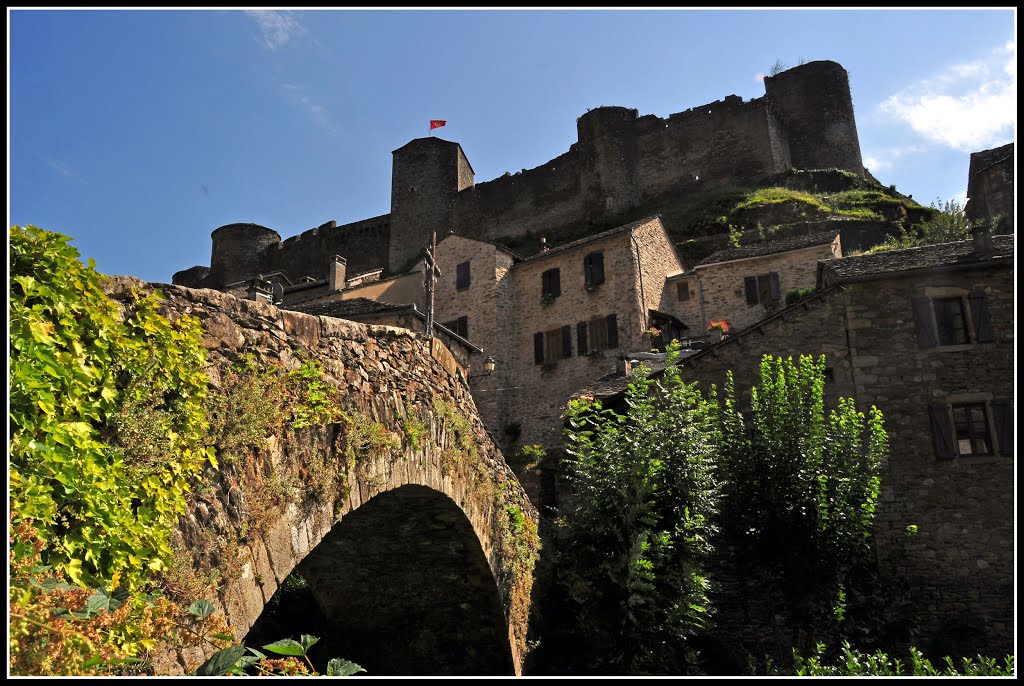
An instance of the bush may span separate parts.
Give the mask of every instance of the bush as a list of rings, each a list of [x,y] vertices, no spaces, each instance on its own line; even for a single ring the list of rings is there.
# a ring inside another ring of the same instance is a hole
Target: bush
[[[1006,656],[1001,665],[996,658],[979,656],[972,658],[963,658],[959,668],[949,656],[944,657],[944,663],[937,668],[914,647],[909,647],[909,663],[904,663],[880,651],[869,654],[852,649],[848,642],[843,644],[841,659],[834,666],[824,663],[825,645],[818,643],[812,656],[804,658],[794,651],[795,675],[800,676],[1015,676],[1014,656]]]

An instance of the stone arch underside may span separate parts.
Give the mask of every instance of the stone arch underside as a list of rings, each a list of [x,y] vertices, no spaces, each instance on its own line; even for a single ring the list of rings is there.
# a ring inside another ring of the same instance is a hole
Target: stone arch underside
[[[375,675],[511,675],[515,671],[496,581],[469,520],[454,501],[433,489],[417,485],[408,485],[377,495],[335,524],[323,539],[294,569],[307,583],[320,615],[325,655],[353,660]],[[284,627],[263,630],[263,615],[247,636],[275,640]],[[303,630],[301,624],[291,629],[296,635]]]
[[[331,564],[372,586],[372,568],[388,570],[394,583],[378,572],[380,603],[393,618],[404,601],[413,613],[428,604],[428,596],[401,601],[396,590],[413,582],[401,565],[400,547],[379,536],[396,522],[422,520],[423,529],[410,528],[404,544],[408,560],[422,559],[445,571],[454,586],[441,588],[439,579],[424,581],[441,599],[440,615],[456,622],[456,609],[442,607],[455,588],[473,598],[474,632],[485,638],[497,631],[504,637],[500,649],[478,645],[475,636],[461,651],[477,673],[519,674],[525,644],[533,566],[539,544],[536,535],[537,513],[481,422],[462,371],[444,346],[405,329],[357,323],[287,311],[214,291],[161,284],[165,316],[192,315],[202,322],[211,385],[218,387],[225,372],[242,353],[253,354],[260,365],[296,369],[307,358],[319,362],[326,381],[340,390],[342,409],[357,421],[378,424],[395,440],[393,446],[372,446],[354,458],[346,450],[340,425],[316,426],[271,437],[249,462],[267,478],[280,478],[297,484],[286,503],[279,503],[257,531],[245,515],[252,508],[239,472],[222,467],[196,488],[188,511],[180,520],[177,534],[181,546],[223,573],[216,597],[207,598],[223,611],[235,636],[245,637],[281,583],[308,557],[310,568],[327,567],[321,555],[358,543],[365,552]],[[303,464],[312,454],[342,467],[343,479],[335,489],[320,493],[307,482]],[[192,672],[214,649],[181,649],[154,662],[158,674]],[[327,611],[338,617],[341,613],[330,597],[347,606],[371,610],[376,600],[337,595],[328,584],[316,583]],[[132,290],[151,291],[155,286],[127,277],[111,277],[105,289],[114,300],[129,300]],[[406,430],[413,418],[423,427],[416,441]],[[419,544],[420,536],[432,536],[442,550]],[[499,607],[499,625],[491,621],[495,601]],[[462,629],[449,626],[446,635],[454,636]]]

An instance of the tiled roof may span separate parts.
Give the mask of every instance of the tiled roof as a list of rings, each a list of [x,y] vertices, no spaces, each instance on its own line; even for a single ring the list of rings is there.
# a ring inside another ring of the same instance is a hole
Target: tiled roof
[[[988,257],[980,258],[975,255],[972,240],[885,251],[871,254],[825,260],[821,262],[821,268],[838,278],[838,281],[859,280],[893,273],[955,265],[982,263],[1003,258],[1013,258],[1013,235],[993,236],[993,254]]]
[[[831,243],[839,232],[837,229],[775,240],[770,240],[717,251],[701,261],[697,266],[702,266],[712,264],[779,253],[819,245]]]
[[[522,261],[527,262],[542,259],[550,256],[553,254],[567,250],[595,241],[623,232],[630,231],[655,219],[660,219],[660,215],[653,215],[597,234],[579,239],[566,244],[548,249],[548,250],[526,258]]]
[[[361,297],[345,300],[339,300],[297,305],[287,308],[297,311],[319,316],[328,316],[340,318],[346,318],[356,316],[408,310],[413,306],[411,304],[395,305]]]

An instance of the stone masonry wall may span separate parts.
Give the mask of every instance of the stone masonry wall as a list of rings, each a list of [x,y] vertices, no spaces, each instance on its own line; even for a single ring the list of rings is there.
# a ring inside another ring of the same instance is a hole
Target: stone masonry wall
[[[537,513],[486,432],[456,362],[445,348],[405,329],[369,325],[281,310],[261,302],[242,300],[215,291],[149,284],[127,277],[114,277],[107,282],[107,293],[116,300],[127,299],[132,288],[147,291],[158,286],[166,297],[162,310],[171,318],[189,314],[201,320],[209,363],[206,370],[214,387],[220,386],[221,373],[243,352],[252,353],[263,366],[279,363],[287,369],[297,369],[301,359],[318,359],[329,383],[342,391],[344,409],[379,423],[403,441],[398,452],[376,452],[348,467],[347,490],[310,503],[299,489],[259,536],[240,530],[248,504],[236,478],[221,470],[198,489],[178,528],[183,547],[201,557],[212,553],[206,540],[237,541],[233,554],[217,563],[225,570],[225,583],[213,603],[225,612],[235,635],[243,638],[281,582],[337,523],[376,495],[411,483],[426,486],[454,501],[471,523],[499,590],[516,671],[525,638],[531,580],[523,576],[521,561],[508,555],[515,536],[508,528],[505,508],[514,504],[533,523]],[[255,463],[273,474],[296,476],[304,448],[339,460],[336,428],[311,427],[295,442],[283,436],[270,437]],[[443,455],[455,440],[451,421],[435,414],[434,401],[443,401],[468,421],[477,454],[475,462],[457,452],[454,463]],[[169,656],[156,666],[160,673],[179,673],[193,669],[205,657],[200,651]],[[405,420],[410,410],[427,424],[429,439],[416,448],[404,437]]]
[[[786,292],[794,288],[814,288],[816,281],[817,260],[833,258],[832,248],[828,243],[818,246],[758,257],[697,266],[704,316],[709,320],[726,320],[732,332],[741,330],[764,318],[767,311],[762,303],[747,304],[743,278],[778,271],[780,303],[784,303]],[[705,321],[700,330],[707,325]]]

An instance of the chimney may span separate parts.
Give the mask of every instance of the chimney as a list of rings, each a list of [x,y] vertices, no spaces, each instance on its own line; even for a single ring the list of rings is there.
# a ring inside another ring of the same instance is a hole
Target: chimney
[[[335,255],[331,258],[329,269],[329,291],[342,291],[345,287],[346,281],[347,261],[342,257]]]
[[[262,279],[254,279],[248,283],[246,291],[246,299],[256,301],[261,301],[267,303],[272,303],[272,286],[270,282]]]
[[[632,371],[632,361],[625,356],[621,356],[617,361],[617,374],[625,376],[629,376]]]
[[[971,231],[973,239],[973,250],[976,257],[983,258],[990,257],[994,251],[993,241],[989,229],[988,225],[979,223],[971,226]]]

